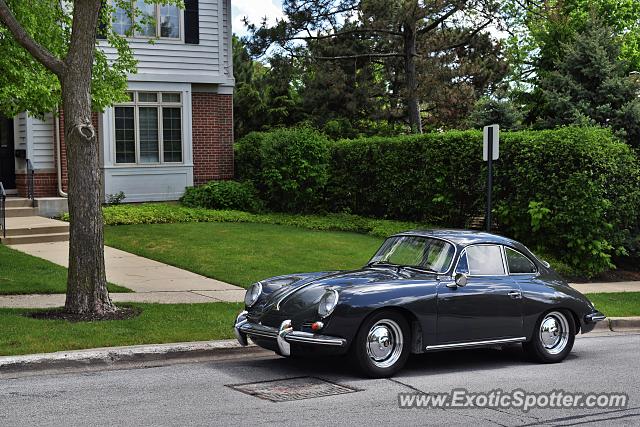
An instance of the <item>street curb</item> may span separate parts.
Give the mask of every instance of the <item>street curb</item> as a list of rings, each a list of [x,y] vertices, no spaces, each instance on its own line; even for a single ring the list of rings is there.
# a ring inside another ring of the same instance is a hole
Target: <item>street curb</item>
[[[595,328],[592,330],[595,332],[619,332],[636,331],[640,331],[640,317],[610,317],[612,318],[607,318],[603,321],[597,322]]]
[[[258,354],[265,351],[254,345],[243,347],[235,340],[222,340],[218,341],[212,341],[146,345],[101,348],[82,350],[0,357],[0,374],[35,371],[60,370],[65,369],[98,367],[102,368],[120,364],[150,362],[160,362],[202,359],[220,359],[238,357],[249,354]]]
[[[616,332],[634,330],[640,330],[640,317],[613,317],[611,318],[607,318],[610,330]]]

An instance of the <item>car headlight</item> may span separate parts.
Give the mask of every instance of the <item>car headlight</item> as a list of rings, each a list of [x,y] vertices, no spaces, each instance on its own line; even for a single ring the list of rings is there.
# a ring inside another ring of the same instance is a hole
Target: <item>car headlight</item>
[[[260,282],[259,282],[250,286],[245,295],[244,300],[246,307],[250,307],[255,304],[255,303],[259,298],[262,292],[262,286]]]
[[[336,306],[338,302],[339,296],[338,292],[335,290],[329,290],[321,297],[318,309],[318,314],[323,318],[328,316],[332,313]]]

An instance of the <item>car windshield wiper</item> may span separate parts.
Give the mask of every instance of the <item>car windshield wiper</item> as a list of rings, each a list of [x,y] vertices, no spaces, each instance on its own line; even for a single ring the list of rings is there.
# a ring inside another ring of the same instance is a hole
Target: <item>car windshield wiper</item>
[[[399,266],[404,269],[407,269],[422,272],[426,272],[430,273],[439,274],[439,272],[435,271],[435,270],[424,267],[418,266],[404,265]]]
[[[390,267],[396,268],[401,267],[397,264],[388,262],[389,261],[374,261],[367,264],[367,267],[376,267],[374,266]]]

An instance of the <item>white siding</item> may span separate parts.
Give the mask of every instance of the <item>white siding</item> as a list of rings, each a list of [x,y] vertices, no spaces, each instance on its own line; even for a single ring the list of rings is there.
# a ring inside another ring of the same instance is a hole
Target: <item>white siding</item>
[[[24,111],[15,117],[14,122],[14,130],[15,138],[14,136],[15,146],[16,149],[26,149],[26,119],[27,115]]]
[[[148,43],[146,39],[130,39],[130,45],[138,62],[138,73],[129,77],[131,81],[176,82],[197,83],[233,84],[233,76],[224,72],[228,69],[227,64],[231,62],[231,50],[226,46],[231,37],[230,18],[231,8],[229,0],[200,0],[199,4],[200,36],[200,44],[184,44],[184,35],[181,40],[157,40],[152,44]],[[111,59],[115,58],[115,49],[104,45],[104,50]],[[184,27],[180,30],[184,34]]]
[[[54,135],[54,122],[52,114],[45,115],[44,122],[35,118],[30,118],[29,123],[31,127],[30,135],[31,139],[29,146],[31,151],[28,154],[36,170],[55,170]]]

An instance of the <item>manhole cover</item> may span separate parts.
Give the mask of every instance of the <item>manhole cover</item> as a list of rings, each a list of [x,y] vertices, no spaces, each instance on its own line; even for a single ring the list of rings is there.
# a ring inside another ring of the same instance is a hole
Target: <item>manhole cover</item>
[[[315,377],[297,377],[284,379],[232,385],[227,385],[228,387],[250,395],[274,402],[278,402],[307,399],[312,398],[356,392],[361,390],[344,385],[338,384]]]

